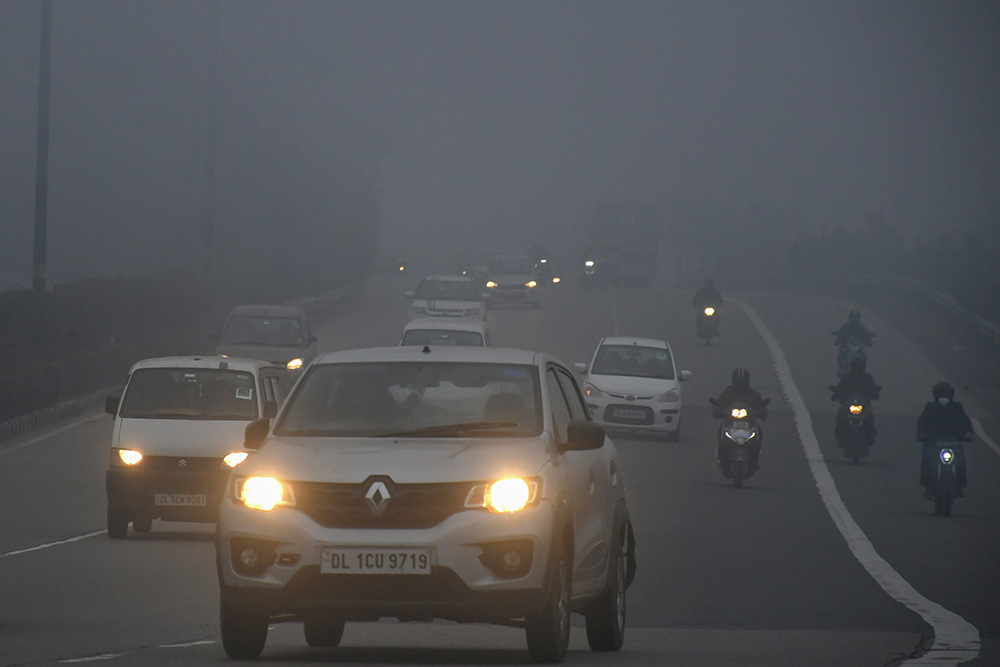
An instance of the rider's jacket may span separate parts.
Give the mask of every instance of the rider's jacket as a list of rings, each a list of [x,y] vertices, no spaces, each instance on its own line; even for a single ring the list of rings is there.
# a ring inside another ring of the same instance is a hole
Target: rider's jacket
[[[853,393],[860,393],[871,400],[879,399],[881,387],[874,381],[873,377],[870,373],[863,371],[857,372],[854,368],[842,377],[833,392],[832,398],[836,401],[843,402]]]
[[[750,387],[738,387],[731,385],[724,389],[717,400],[717,405],[713,406],[713,414],[716,419],[722,418],[728,414],[730,408],[737,403],[743,403],[751,407],[756,418],[764,421],[768,413],[767,406],[763,404],[763,399],[759,392]]]
[[[960,403],[952,401],[943,407],[936,402],[928,402],[924,407],[917,424],[917,441],[932,443],[939,440],[952,441],[966,441],[971,439],[972,429],[971,421]]]
[[[851,338],[857,338],[860,342],[866,346],[872,346],[872,341],[871,334],[864,325],[859,322],[854,322],[848,321],[841,326],[836,333],[835,344],[839,346],[845,346]]]

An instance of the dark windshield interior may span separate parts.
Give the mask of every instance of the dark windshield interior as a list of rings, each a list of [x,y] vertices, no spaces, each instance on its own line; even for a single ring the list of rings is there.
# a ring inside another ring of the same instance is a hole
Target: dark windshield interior
[[[428,300],[478,301],[479,297],[473,282],[465,280],[423,280],[418,287],[415,295],[415,299]]]
[[[255,420],[258,414],[255,383],[253,375],[247,372],[218,369],[185,369],[152,368],[136,370],[131,376],[124,395],[120,412],[120,417],[156,419],[182,419]]]
[[[484,346],[484,340],[480,333],[472,331],[448,330],[413,329],[405,332],[402,339],[401,345],[415,345],[476,346],[480,347]]]
[[[304,335],[302,326],[298,319],[290,318],[246,316],[231,316],[221,337],[221,343],[236,345],[258,345],[300,347],[304,346]]]
[[[512,259],[498,259],[493,261],[490,266],[490,273],[504,275],[528,275],[534,273],[534,263],[529,259],[516,258]]]
[[[613,375],[643,377],[670,380],[675,379],[675,370],[669,353],[666,349],[625,345],[602,345],[596,356],[591,373],[602,375]]]

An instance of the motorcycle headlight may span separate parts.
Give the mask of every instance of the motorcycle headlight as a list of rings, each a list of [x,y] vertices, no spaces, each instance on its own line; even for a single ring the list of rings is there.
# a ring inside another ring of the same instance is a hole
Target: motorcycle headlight
[[[552,280],[553,283],[556,284],[560,283],[560,278],[558,277],[553,277]]]
[[[268,511],[279,505],[295,505],[290,487],[276,479],[269,477],[249,477],[237,481],[234,489],[237,499],[244,504],[247,508]]]
[[[511,478],[474,486],[467,498],[465,506],[470,508],[481,507],[497,513],[511,513],[519,511],[535,502],[538,496],[539,480],[535,479],[529,479]]]
[[[591,260],[588,260],[584,262],[585,267],[591,268],[593,267],[595,263]]]
[[[731,417],[735,419],[745,419],[748,414],[747,410],[743,408],[733,408],[731,411]]]
[[[583,388],[584,395],[591,398],[603,398],[603,393],[597,387],[590,383],[586,383]]]
[[[704,310],[704,314],[709,317],[713,316],[715,313],[715,309],[712,307],[706,307]]]
[[[657,399],[658,402],[678,402],[680,399],[680,392],[676,389],[672,389],[660,395]]]
[[[942,449],[939,454],[941,461],[945,464],[951,464],[954,458],[954,452],[950,449]]]
[[[861,405],[853,404],[848,407],[850,413],[853,415],[860,415],[863,411],[863,406]]]

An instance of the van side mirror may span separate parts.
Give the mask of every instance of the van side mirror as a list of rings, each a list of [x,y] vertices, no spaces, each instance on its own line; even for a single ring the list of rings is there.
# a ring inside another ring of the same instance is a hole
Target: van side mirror
[[[108,396],[105,399],[104,411],[108,414],[112,415],[113,417],[117,415],[117,413],[120,403],[120,397]]]
[[[681,370],[679,374],[679,381],[685,381],[689,380],[692,376],[692,372],[688,370]]]
[[[273,400],[267,400],[264,404],[263,409],[263,413],[262,415],[263,419],[272,419],[276,416],[278,409],[278,405],[277,401]]]
[[[563,449],[567,451],[579,451],[596,450],[603,446],[605,439],[605,429],[600,425],[594,422],[581,419],[576,419],[569,422],[567,434],[569,439]]]
[[[247,449],[256,450],[260,448],[270,429],[270,419],[265,418],[251,422],[245,429],[244,447]]]

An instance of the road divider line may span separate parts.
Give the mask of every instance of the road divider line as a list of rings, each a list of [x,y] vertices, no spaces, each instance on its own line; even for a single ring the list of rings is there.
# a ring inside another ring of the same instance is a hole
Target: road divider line
[[[977,418],[969,416],[972,423],[975,434],[999,455],[1000,455],[1000,446],[993,440],[989,437],[982,426],[981,422]]]
[[[54,542],[44,544],[20,550],[0,554],[0,558],[3,558],[43,550],[48,548],[79,541],[106,534],[106,530],[101,530]]]
[[[918,592],[882,558],[850,514],[840,495],[820,449],[806,405],[792,378],[790,367],[779,344],[763,321],[749,305],[734,299],[757,329],[768,347],[778,379],[791,410],[807,460],[826,509],[846,541],[852,553],[884,591],[894,599],[922,617],[934,630],[933,645],[921,656],[901,663],[910,666],[931,665],[942,667],[961,664],[979,657],[980,637],[977,629],[960,616],[929,600]]]

